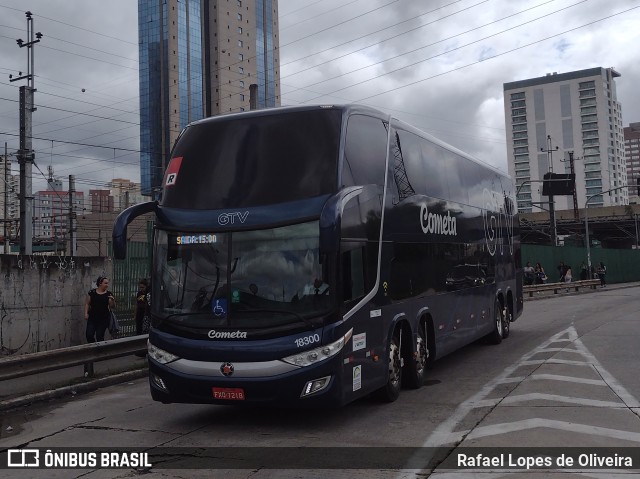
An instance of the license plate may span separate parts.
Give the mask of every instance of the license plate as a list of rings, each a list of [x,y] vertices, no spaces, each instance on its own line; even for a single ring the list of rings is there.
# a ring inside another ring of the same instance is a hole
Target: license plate
[[[214,399],[229,400],[245,400],[244,390],[241,388],[225,388],[213,387],[212,391]]]

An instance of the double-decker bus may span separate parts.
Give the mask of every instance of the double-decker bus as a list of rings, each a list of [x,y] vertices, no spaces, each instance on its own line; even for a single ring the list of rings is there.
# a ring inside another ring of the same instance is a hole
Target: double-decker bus
[[[484,336],[496,344],[509,335],[510,325],[522,312],[522,277],[513,181],[507,176],[411,126],[367,106],[328,106],[283,107],[208,118],[188,125],[176,141],[164,176],[161,200],[129,207],[117,219],[113,230],[114,255],[121,259],[126,253],[126,226],[135,216],[155,212],[151,298],[152,327],[147,341],[151,396],[161,402],[240,404],[272,403],[311,406],[341,405],[374,392],[387,402],[397,399],[402,387],[417,388],[423,384],[428,363]]]

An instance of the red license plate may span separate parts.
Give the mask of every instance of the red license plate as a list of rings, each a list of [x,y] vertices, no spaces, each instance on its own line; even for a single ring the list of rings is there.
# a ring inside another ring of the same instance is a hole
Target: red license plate
[[[245,400],[244,390],[241,388],[227,388],[213,387],[212,391],[214,399],[229,400]]]

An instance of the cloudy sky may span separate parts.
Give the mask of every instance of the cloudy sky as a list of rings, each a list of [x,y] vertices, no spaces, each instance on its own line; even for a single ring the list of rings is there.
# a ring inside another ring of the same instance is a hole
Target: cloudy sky
[[[640,27],[640,1],[630,0],[279,0],[282,105],[358,102],[378,107],[505,171],[507,159],[503,105],[503,83],[593,67],[613,67],[622,75],[617,81],[618,99],[622,104],[624,125],[640,121]],[[44,35],[35,48],[36,111],[33,116],[33,146],[36,151],[33,190],[45,189],[49,166],[67,184],[68,175],[75,174],[78,190],[103,187],[113,178],[125,177],[139,182],[139,151],[137,16],[137,0],[0,0],[0,149],[7,141],[10,154],[18,148],[18,88],[25,81],[9,82],[9,74],[27,73],[27,49],[16,46],[17,37],[27,41],[26,9],[33,13],[35,31]]]

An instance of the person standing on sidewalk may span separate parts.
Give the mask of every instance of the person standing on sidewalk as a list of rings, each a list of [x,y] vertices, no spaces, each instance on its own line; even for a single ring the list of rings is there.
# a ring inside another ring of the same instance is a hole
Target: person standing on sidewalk
[[[110,309],[115,308],[115,300],[112,292],[108,290],[109,280],[105,277],[99,276],[96,282],[96,288],[89,291],[86,298],[84,316],[87,322],[86,331],[86,338],[88,343],[100,341],[104,341],[105,332],[109,326],[110,314]]]
[[[607,270],[605,264],[601,261],[596,271],[600,279],[601,284],[601,288],[606,286],[606,274]]]

